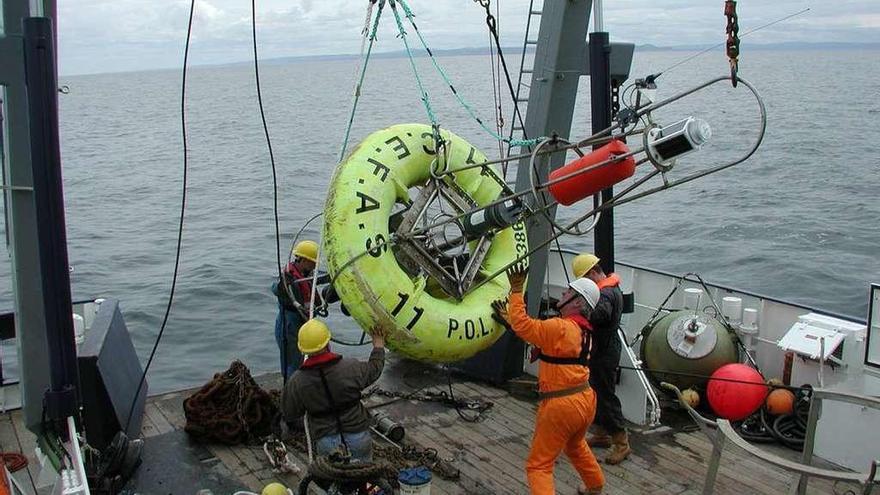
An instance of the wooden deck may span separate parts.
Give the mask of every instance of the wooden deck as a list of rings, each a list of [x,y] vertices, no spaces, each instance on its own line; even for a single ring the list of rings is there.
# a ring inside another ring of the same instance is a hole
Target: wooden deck
[[[461,378],[453,378],[455,396],[488,400],[495,404],[478,424],[462,421],[455,410],[438,403],[401,400],[378,408],[404,425],[406,432],[404,443],[434,449],[460,471],[460,480],[453,482],[434,476],[431,489],[433,494],[528,494],[523,465],[529,449],[536,406],[534,401],[515,397],[508,391]],[[634,431],[630,437],[634,451],[630,459],[618,466],[604,466],[607,494],[697,494],[701,492],[711,445],[702,432],[663,427],[647,432]],[[215,476],[231,480],[258,493],[265,484],[276,480],[294,488],[300,479],[293,475],[279,476],[273,473],[261,447],[212,445],[198,445],[198,463]],[[714,493],[737,495],[786,493],[791,476],[763,464],[731,445],[725,451]],[[168,437],[183,438],[184,419],[181,401],[193,391],[187,390],[152,397],[148,402],[142,432],[148,443]],[[446,390],[446,375],[439,369],[405,361],[390,361],[378,385],[386,390]],[[0,421],[0,447],[4,451],[33,452],[34,438],[22,427],[20,410],[5,414]],[[580,480],[567,460],[561,457],[556,469],[557,494],[575,494]],[[195,493],[194,487],[164,487],[160,490],[133,487],[139,493]],[[811,480],[809,494],[834,494],[832,484],[823,480]],[[265,388],[278,388],[281,380],[276,374],[258,378]],[[163,475],[145,461],[138,474],[138,478]],[[26,487],[31,485],[24,470],[15,475]],[[298,465],[305,466],[305,454],[292,451]],[[372,396],[368,403],[375,404],[388,401],[388,397]],[[36,465],[31,457],[30,474],[37,480]],[[848,487],[839,484],[835,491],[842,494]],[[599,450],[597,456],[602,457],[605,451]],[[184,438],[182,443],[195,444]]]

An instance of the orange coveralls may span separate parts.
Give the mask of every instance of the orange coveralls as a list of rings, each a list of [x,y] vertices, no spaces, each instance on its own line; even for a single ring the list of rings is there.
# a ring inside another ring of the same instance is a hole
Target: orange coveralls
[[[542,400],[538,407],[534,437],[526,466],[528,481],[532,495],[555,495],[553,474],[554,464],[560,453],[564,451],[579,474],[588,490],[602,487],[605,481],[601,468],[586,442],[585,435],[594,418],[596,410],[596,398],[591,388],[571,395]],[[546,320],[531,319],[527,314],[522,293],[512,293],[509,298],[508,314],[513,331],[523,340],[539,347],[544,354],[556,357],[578,357],[581,350],[582,333],[578,324],[566,318],[554,318]],[[539,365],[538,384],[540,392],[549,392],[571,388],[589,382],[589,371],[586,366],[553,364],[541,361]]]

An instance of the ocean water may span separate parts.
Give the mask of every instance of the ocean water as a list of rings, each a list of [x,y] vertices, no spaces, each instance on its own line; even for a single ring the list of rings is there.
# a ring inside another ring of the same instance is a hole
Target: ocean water
[[[677,273],[698,272],[708,280],[861,318],[866,316],[869,283],[880,281],[877,220],[880,216],[880,152],[874,143],[880,132],[880,71],[876,51],[745,51],[740,74],[754,83],[766,101],[769,123],[763,146],[748,162],[721,173],[626,205],[615,211],[617,259]],[[273,332],[276,304],[269,290],[275,271],[272,172],[260,120],[251,65],[191,68],[186,96],[189,160],[188,196],[180,274],[171,317],[149,377],[153,393],[201,383],[239,357],[256,372],[278,369]],[[178,70],[62,77],[71,93],[61,96],[61,128],[69,250],[74,298],[110,297],[119,298],[137,350],[145,360],[161,321],[171,282],[182,179]],[[262,66],[263,97],[277,168],[283,257],[292,237],[308,218],[321,211],[350,110],[355,61],[314,61]],[[743,153],[756,135],[756,108],[745,92],[721,83],[659,114],[664,123],[692,114],[707,119],[713,127],[714,139],[702,152],[680,162],[670,179]],[[353,144],[375,130],[397,123],[427,121],[407,59],[378,59],[371,62],[352,134]],[[440,123],[497,157],[498,144],[463,112],[425,59],[418,62]],[[457,87],[486,121],[493,122],[494,101],[488,57],[467,56],[440,58]],[[727,62],[720,53],[709,53],[660,77],[661,96],[668,96],[727,71]],[[637,52],[632,75],[655,73],[691,54],[684,52]],[[575,109],[572,139],[589,135],[589,85],[584,80]],[[0,257],[0,308],[13,308],[8,255]],[[352,321],[336,314],[329,319],[336,332],[354,339],[360,333]],[[565,248],[590,249],[593,236],[562,238]],[[562,219],[584,211],[583,206],[561,210]],[[315,221],[304,234],[316,239],[321,224]]]

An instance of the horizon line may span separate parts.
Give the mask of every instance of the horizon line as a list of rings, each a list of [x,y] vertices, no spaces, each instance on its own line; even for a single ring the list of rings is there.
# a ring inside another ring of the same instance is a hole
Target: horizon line
[[[748,43],[751,47],[759,49],[780,50],[800,48],[831,48],[846,49],[869,48],[880,49],[880,42],[867,42],[849,41],[833,42],[787,41],[785,42],[759,43]],[[287,63],[294,63],[300,61],[332,61],[356,59],[361,56],[354,53],[340,53],[336,54],[288,55],[260,59],[261,62],[270,64]],[[649,43],[635,45],[635,50],[652,51],[696,51],[714,47],[712,44],[667,45],[656,45]],[[463,56],[481,55],[487,53],[488,47],[460,47],[432,50],[433,55],[442,56],[458,55]],[[73,77],[94,75],[179,70],[180,65],[145,69],[99,72],[65,73],[59,74],[60,77]],[[222,67],[253,63],[253,59],[222,62],[195,64],[189,67],[193,68]],[[372,53],[372,57],[381,58],[399,58],[407,56],[406,50],[392,50]],[[503,51],[516,50],[519,54],[520,47],[512,46],[501,47]],[[428,57],[427,53],[420,51],[412,55],[419,58]],[[528,52],[533,52],[535,48],[529,48]],[[717,47],[723,51],[723,46]]]

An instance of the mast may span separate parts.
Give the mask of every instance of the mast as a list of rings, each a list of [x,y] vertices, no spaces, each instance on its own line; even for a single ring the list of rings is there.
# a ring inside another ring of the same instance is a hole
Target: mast
[[[563,2],[545,2],[537,44],[526,117],[525,128],[527,137],[550,136],[555,133],[564,138],[570,138],[572,118],[580,76],[589,75],[591,79],[591,108],[593,132],[607,128],[611,120],[611,86],[613,79],[620,83],[628,78],[634,47],[633,43],[610,43],[608,32],[595,32],[590,35],[590,43],[586,42],[591,9],[594,13],[597,30],[605,27],[601,0],[575,0]],[[527,307],[529,314],[536,315],[539,308],[547,266],[549,246],[534,253],[530,258],[530,274],[527,289]],[[613,266],[613,222],[610,208],[602,213],[600,222],[595,231],[597,256],[610,263],[608,270]],[[552,226],[541,214],[528,218],[527,225],[530,245],[537,245],[552,235]],[[546,181],[550,172],[564,164],[565,155],[556,153],[550,161],[538,165],[537,179],[540,183]],[[527,157],[518,164],[516,190],[530,188],[529,161]],[[602,193],[603,201],[612,196],[609,188]],[[555,217],[556,209],[552,208],[548,213]]]
[[[576,0],[562,2],[550,1],[544,3],[537,42],[525,122],[525,134],[531,138],[556,134],[564,138],[569,137],[580,77],[584,72],[587,34],[593,0]],[[529,259],[530,275],[526,289],[528,314],[537,315],[543,291],[549,247],[534,253]],[[552,235],[552,225],[541,215],[533,215],[526,222],[529,246],[538,245]],[[539,182],[545,182],[550,172],[564,164],[565,154],[555,153],[550,160],[536,161],[536,175]],[[531,187],[529,158],[525,158],[518,163],[516,190],[526,190]],[[554,206],[547,214],[555,217],[556,211]]]
[[[42,271],[42,300],[46,334],[50,377],[50,385],[44,396],[43,407],[47,419],[61,424],[67,418],[76,414],[77,406],[78,369],[74,333],[65,222],[58,122],[58,92],[54,27],[50,17],[29,17],[23,21],[25,64],[30,130],[32,176],[36,211],[39,264]]]
[[[632,43],[609,43],[608,34],[591,40],[593,48],[586,42],[591,11],[596,4],[599,26],[603,24],[601,2],[592,0],[568,0],[564,1],[545,1],[541,11],[532,11],[528,14],[542,16],[537,40],[526,40],[525,45],[535,44],[534,63],[531,72],[530,86],[523,133],[529,138],[556,135],[569,139],[580,76],[591,75],[593,87],[600,86],[599,95],[606,95],[605,102],[593,116],[593,128],[605,129],[610,121],[611,77],[621,82],[628,77],[634,48]],[[504,381],[521,373],[525,349],[522,340],[506,332],[493,347],[458,366],[460,370],[494,382]],[[526,289],[528,314],[538,315],[548,264],[549,246],[532,254],[529,260],[530,275]],[[539,244],[552,235],[553,227],[542,215],[532,215],[526,221],[529,245]],[[550,172],[564,164],[565,154],[557,153],[548,160],[536,162],[536,180],[543,183],[547,180]],[[518,162],[516,185],[518,191],[530,189],[529,157]],[[603,248],[598,255],[613,261],[613,257]],[[595,70],[591,62],[593,49],[598,52]],[[555,217],[555,206],[546,213]],[[602,216],[611,216],[608,209]]]
[[[23,19],[40,14],[54,15],[54,2],[43,5],[39,3],[33,9],[29,0],[3,0],[4,31],[0,37],[0,85],[3,89],[3,100],[6,126],[3,163],[7,181],[5,193],[8,199],[7,228],[12,265],[12,278],[15,297],[15,322],[19,353],[20,381],[25,425],[33,432],[39,433],[41,428],[43,395],[50,386],[50,373],[46,350],[50,348],[43,302],[49,297],[44,292],[41,276],[47,268],[41,264],[37,209],[34,194],[34,179],[32,167],[28,96],[26,83],[22,23]]]
[[[592,133],[597,133],[610,126],[612,117],[611,100],[612,82],[610,68],[610,52],[609,33],[604,30],[604,20],[602,4],[602,0],[595,0],[594,7],[594,31],[589,36],[589,65],[591,81],[591,117]],[[614,271],[614,231],[613,208],[609,208],[601,214],[594,231],[594,250],[596,255],[600,260],[600,265],[607,274]],[[603,204],[613,199],[613,188],[609,187],[601,192],[601,203]],[[595,150],[600,146],[594,146]]]

